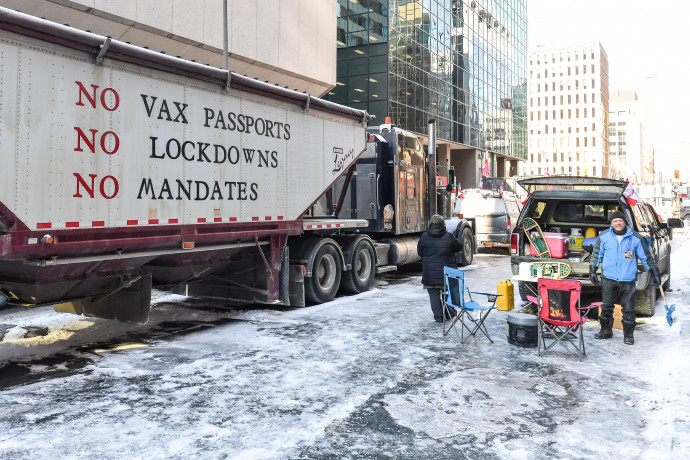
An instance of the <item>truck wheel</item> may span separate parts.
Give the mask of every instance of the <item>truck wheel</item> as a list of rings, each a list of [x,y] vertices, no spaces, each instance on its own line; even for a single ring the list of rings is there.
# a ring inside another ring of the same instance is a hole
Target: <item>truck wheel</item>
[[[347,291],[353,293],[359,293],[367,291],[371,287],[375,274],[375,256],[373,248],[367,241],[361,240],[355,247],[353,251],[352,265],[351,269],[343,274],[342,279],[343,288]]]
[[[634,297],[636,314],[643,316],[653,316],[655,313],[655,303],[656,303],[658,287],[650,285],[643,291],[636,291]]]
[[[339,287],[341,278],[341,266],[337,251],[331,244],[324,244],[318,251],[314,259],[311,277],[305,279],[305,297],[310,301],[317,304],[324,303],[333,300]]]
[[[462,230],[459,240],[461,244],[461,251],[457,253],[457,261],[460,266],[467,266],[471,264],[473,260],[473,239],[471,231],[467,228]]]
[[[518,281],[518,287],[520,298],[524,301],[528,301],[527,295],[534,295],[537,288],[536,283],[532,282],[526,282]]]

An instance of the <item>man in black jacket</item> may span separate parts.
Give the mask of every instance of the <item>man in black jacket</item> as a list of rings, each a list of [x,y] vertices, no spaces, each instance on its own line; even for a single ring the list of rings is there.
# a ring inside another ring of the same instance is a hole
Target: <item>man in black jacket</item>
[[[443,322],[443,314],[441,302],[441,292],[444,282],[444,266],[457,267],[454,257],[454,253],[460,251],[461,245],[454,235],[446,231],[445,222],[441,215],[432,215],[428,231],[423,234],[418,243],[417,248],[418,255],[422,258],[422,283],[428,291],[432,311],[436,322]]]

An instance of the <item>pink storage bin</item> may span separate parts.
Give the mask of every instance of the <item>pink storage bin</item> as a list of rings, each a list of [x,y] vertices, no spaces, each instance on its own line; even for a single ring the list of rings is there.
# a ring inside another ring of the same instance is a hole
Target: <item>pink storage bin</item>
[[[568,237],[568,233],[563,233],[543,232],[543,234],[553,258],[563,258],[568,257],[569,253]],[[530,243],[530,255],[538,255],[533,245]]]

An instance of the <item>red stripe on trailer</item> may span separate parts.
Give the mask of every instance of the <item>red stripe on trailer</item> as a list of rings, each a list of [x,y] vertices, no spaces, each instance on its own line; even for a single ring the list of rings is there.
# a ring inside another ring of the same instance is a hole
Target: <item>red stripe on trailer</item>
[[[68,228],[72,228],[79,227],[79,222],[66,222],[65,225]]]
[[[178,223],[178,219],[168,219],[168,223],[171,224],[176,224]]]
[[[316,225],[318,226],[316,227],[320,229],[324,227],[321,225]]]
[[[37,228],[40,229],[48,229],[52,228],[52,223],[37,223]]]
[[[222,222],[222,218],[214,218],[214,222]]]
[[[252,221],[258,221],[259,219],[259,217],[252,217]]]
[[[152,225],[156,225],[159,224],[159,220],[157,219],[149,219],[148,222],[148,224]]]
[[[231,222],[237,222],[238,218],[236,217],[230,217],[229,220]]]
[[[206,222],[206,218],[198,218],[197,221],[199,223],[204,223]]]
[[[336,224],[336,228],[340,228],[341,226],[341,224]]]
[[[92,221],[92,227],[103,227],[105,226],[105,222],[103,221]]]
[[[138,220],[127,220],[126,223],[128,225],[138,225]]]
[[[265,220],[268,221],[269,221],[273,218],[270,216],[265,216]]]
[[[277,216],[277,220],[283,220],[284,218],[284,216]]]

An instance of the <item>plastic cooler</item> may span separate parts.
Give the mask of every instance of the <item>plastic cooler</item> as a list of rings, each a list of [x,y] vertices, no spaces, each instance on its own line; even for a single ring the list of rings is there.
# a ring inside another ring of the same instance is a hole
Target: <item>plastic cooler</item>
[[[553,258],[564,258],[569,256],[569,241],[567,233],[562,233],[544,232],[543,234]],[[538,255],[533,245],[530,243],[530,255]]]
[[[538,343],[538,320],[536,316],[528,314],[515,312],[508,315],[507,322],[507,334],[508,342],[513,345],[526,348],[537,347]]]

